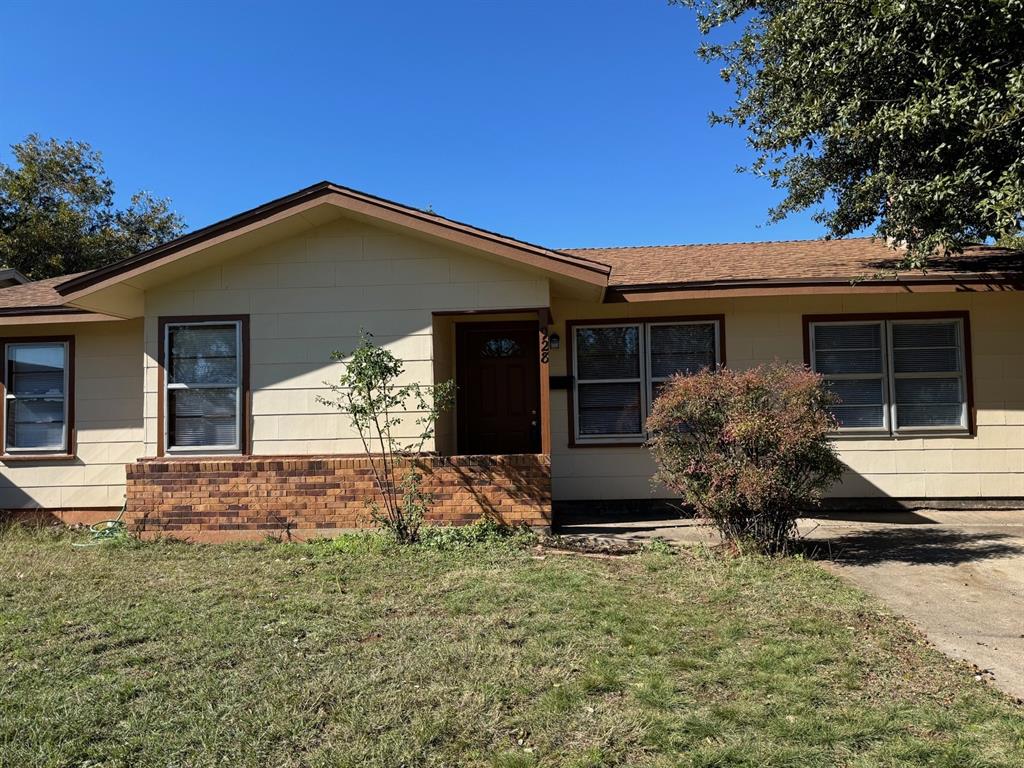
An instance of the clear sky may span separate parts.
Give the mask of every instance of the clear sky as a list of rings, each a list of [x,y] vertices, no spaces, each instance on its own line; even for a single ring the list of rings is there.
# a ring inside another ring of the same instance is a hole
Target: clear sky
[[[694,53],[698,40],[692,12],[657,0],[505,2],[366,0],[359,2],[51,2],[0,0],[0,159],[10,162],[8,146],[33,131],[47,137],[82,139],[100,149],[122,200],[140,187],[169,198],[191,230],[325,179],[551,247],[657,244],[818,237],[823,231],[806,216],[766,227],[767,208],[780,197],[766,182],[734,171],[750,159],[741,131],[708,127],[707,113],[729,103],[732,91]]]

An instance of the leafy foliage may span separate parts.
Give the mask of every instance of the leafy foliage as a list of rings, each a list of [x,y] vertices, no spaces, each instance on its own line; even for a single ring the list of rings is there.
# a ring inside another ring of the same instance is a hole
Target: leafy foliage
[[[923,266],[930,254],[958,252],[968,242],[1019,236],[1024,206],[1024,0],[844,0],[838,3],[809,0],[670,0],[697,9],[700,30],[710,38],[698,51],[705,60],[722,62],[722,77],[735,85],[736,103],[711,121],[745,128],[756,158],[750,170],[786,191],[784,200],[772,210],[773,221],[797,211],[821,206],[815,216],[837,238],[877,224],[877,234],[907,244],[907,266]],[[744,25],[738,37],[723,43],[721,28],[735,22]]]
[[[361,440],[366,455],[370,462],[380,499],[370,503],[373,519],[403,543],[416,542],[431,499],[422,489],[422,474],[415,462],[415,457],[433,437],[437,419],[454,401],[454,383],[449,381],[430,386],[414,383],[402,385],[398,383],[404,371],[404,363],[387,349],[374,344],[371,334],[363,331],[359,345],[349,356],[335,350],[331,358],[346,365],[338,383],[325,382],[335,396],[331,398],[318,396],[318,401],[348,415]],[[418,431],[416,437],[402,440],[401,431],[411,423]],[[410,413],[410,404],[416,415]]]
[[[518,549],[538,543],[538,536],[527,526],[512,526],[484,517],[466,525],[429,525],[422,528],[420,542],[422,546],[440,550],[459,551],[476,547],[487,547],[499,549]]]
[[[672,378],[663,389],[647,422],[651,449],[659,467],[658,478],[680,494],[703,517],[712,522],[726,539],[738,544],[749,542],[762,552],[781,553],[796,531],[796,518],[839,478],[843,466],[826,436],[836,425],[826,408],[834,397],[822,388],[819,376],[799,366],[776,363],[740,372],[725,369]]]
[[[183,220],[169,208],[170,200],[157,198],[145,191],[134,194],[127,209],[117,209],[114,204],[114,184],[106,175],[100,153],[85,142],[45,140],[32,133],[22,142],[11,146],[17,166],[0,165],[0,263],[17,269],[31,279],[41,279],[96,268],[130,256],[170,240],[183,230]]]

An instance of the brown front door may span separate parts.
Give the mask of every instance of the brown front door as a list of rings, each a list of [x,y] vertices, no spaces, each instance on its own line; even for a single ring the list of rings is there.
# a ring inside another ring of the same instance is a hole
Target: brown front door
[[[504,322],[500,323],[458,323],[456,337],[456,361],[458,448],[460,454],[495,454],[536,453],[540,452],[539,375],[539,343],[537,322]]]

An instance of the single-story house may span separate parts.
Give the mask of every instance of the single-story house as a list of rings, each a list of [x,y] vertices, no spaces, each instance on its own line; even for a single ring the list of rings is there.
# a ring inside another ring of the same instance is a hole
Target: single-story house
[[[981,245],[923,272],[892,272],[901,254],[875,239],[579,249],[548,249],[324,181],[99,270],[0,288],[0,341],[4,360],[0,508],[82,521],[110,516],[127,499],[127,516],[138,528],[202,538],[262,535],[279,529],[328,531],[364,525],[373,482],[348,418],[317,402],[340,369],[330,352],[352,349],[363,328],[404,360],[410,382],[457,381],[457,406],[442,419],[426,463],[435,519],[460,522],[484,514],[546,526],[560,505],[646,502],[671,496],[651,480],[655,468],[643,445],[645,417],[662,381],[673,373],[721,364],[740,368],[776,359],[804,362],[825,376],[842,398],[836,440],[848,471],[830,498],[861,506],[1024,504],[1024,308],[1020,254]]]

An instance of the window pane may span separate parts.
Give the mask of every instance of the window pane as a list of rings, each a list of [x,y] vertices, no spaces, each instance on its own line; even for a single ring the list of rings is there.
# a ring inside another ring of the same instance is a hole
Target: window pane
[[[961,405],[898,406],[896,419],[898,428],[919,427],[962,427],[961,416],[962,412]]]
[[[169,445],[173,447],[218,446],[233,446],[237,444],[237,423],[236,419],[237,393],[236,389],[202,389],[198,390],[168,390],[170,420],[168,430]]]
[[[934,372],[959,372],[960,366],[959,341],[956,321],[947,323],[894,323],[892,328],[893,342],[893,368],[896,373]]]
[[[9,344],[6,351],[7,359],[6,446],[8,450],[26,449],[59,450],[65,448],[65,381],[66,347],[62,342],[33,344]]]
[[[876,322],[863,324],[847,323],[831,325],[816,324],[814,330],[815,347],[819,350],[842,349],[873,349],[881,347],[881,324]]]
[[[936,426],[961,426],[963,394],[961,380],[957,378],[912,378],[897,379],[895,383],[897,427]]]
[[[486,358],[505,358],[522,357],[523,350],[516,340],[505,337],[495,337],[488,340],[480,345],[479,352],[481,357]]]
[[[939,347],[958,346],[957,321],[941,322],[916,323],[908,322],[894,322],[892,331],[894,347]]]
[[[825,374],[875,373],[881,373],[883,364],[881,323],[861,324],[815,325],[813,337],[814,341],[814,367],[817,372]]]
[[[579,384],[578,389],[579,433],[583,435],[638,435],[642,428],[641,405],[641,391],[639,383],[615,383],[613,384]]]
[[[56,344],[26,345],[8,345],[8,389],[10,393],[19,396],[44,395],[64,395],[65,345],[60,343]]]
[[[168,381],[172,383],[201,384],[237,384],[237,325],[172,326],[169,331],[169,348]]]
[[[884,411],[885,407],[884,382],[880,377],[871,379],[852,379],[826,380],[825,385],[840,399],[840,403],[829,408],[842,428],[855,428],[884,427]]]
[[[640,378],[640,357],[639,328],[635,326],[601,328],[576,328],[576,343],[577,375],[580,380]]]
[[[884,390],[882,378],[872,379],[852,379],[826,380],[824,385],[840,399],[840,405],[876,405],[881,409],[884,405]]]
[[[64,401],[60,399],[37,399],[19,400],[8,400],[6,446],[10,449],[60,449],[64,447]]]
[[[228,358],[172,359],[172,370],[169,383],[204,384],[224,384],[233,385],[237,384],[237,360],[233,357]]]
[[[715,323],[703,323],[701,324],[657,325],[650,326],[650,343],[651,375],[656,378],[668,377],[676,373],[695,373],[704,368],[712,368],[716,365],[715,336]]]
[[[874,350],[826,351],[817,351],[815,357],[815,371],[824,374],[839,374],[882,373],[882,352],[880,348]]]
[[[873,406],[834,406],[829,408],[842,428],[884,428],[884,414],[881,408]]]

